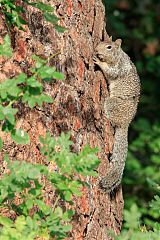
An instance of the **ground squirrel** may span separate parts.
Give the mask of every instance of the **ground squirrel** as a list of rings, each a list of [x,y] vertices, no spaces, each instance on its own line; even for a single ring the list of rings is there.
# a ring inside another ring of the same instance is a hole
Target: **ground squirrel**
[[[100,182],[100,186],[107,192],[111,192],[115,188],[121,183],[122,176],[128,149],[128,128],[130,123],[134,117],[136,113],[140,92],[140,82],[135,65],[132,62],[127,54],[122,50],[121,45],[121,39],[117,39],[116,42],[112,41],[112,37],[108,37],[105,41],[100,43],[96,48],[94,63],[100,67],[104,74],[109,84],[109,97],[106,98],[104,105],[104,110],[107,117],[115,129],[115,138],[112,155],[110,159],[109,167],[106,175]]]

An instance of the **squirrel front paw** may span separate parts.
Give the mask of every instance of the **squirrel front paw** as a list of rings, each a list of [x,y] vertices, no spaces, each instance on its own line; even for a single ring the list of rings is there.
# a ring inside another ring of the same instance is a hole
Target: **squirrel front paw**
[[[96,55],[95,57],[94,55],[93,59],[94,63],[98,65],[100,65],[101,62]]]

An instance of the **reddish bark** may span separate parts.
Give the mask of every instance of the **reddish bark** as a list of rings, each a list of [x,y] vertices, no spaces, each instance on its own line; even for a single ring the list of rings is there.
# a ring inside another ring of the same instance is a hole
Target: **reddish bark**
[[[123,199],[121,188],[113,197],[100,190],[98,186],[99,179],[101,176],[105,175],[108,162],[108,155],[112,150],[113,139],[112,130],[103,113],[103,102],[108,93],[107,88],[107,84],[101,71],[96,69],[93,63],[94,48],[100,40],[106,37],[104,15],[104,7],[101,1],[97,0],[61,0],[59,1],[53,0],[49,2],[55,7],[57,15],[61,18],[61,22],[68,30],[63,34],[58,34],[51,24],[45,22],[39,12],[31,7],[27,7],[27,15],[25,16],[29,23],[29,28],[25,26],[26,32],[17,30],[15,27],[12,33],[12,42],[14,49],[14,57],[5,63],[4,61],[0,77],[5,78],[9,75],[12,77],[21,71],[28,72],[28,68],[32,65],[31,55],[35,54],[46,57],[60,50],[60,54],[56,57],[50,60],[50,65],[56,65],[57,69],[63,72],[65,76],[65,82],[57,81],[50,85],[45,85],[45,91],[54,98],[54,103],[50,105],[45,105],[43,110],[36,108],[32,110],[26,109],[21,109],[21,114],[18,118],[18,126],[20,126],[29,133],[32,142],[26,146],[15,146],[8,135],[2,134],[5,141],[4,151],[9,152],[10,158],[15,159],[25,160],[33,162],[42,162],[42,157],[40,154],[38,146],[39,142],[38,135],[45,135],[46,130],[49,130],[54,136],[58,135],[63,131],[65,132],[70,131],[74,142],[74,151],[80,151],[85,144],[89,143],[92,147],[96,146],[100,148],[99,156],[101,163],[98,169],[99,178],[90,178],[85,179],[90,185],[90,189],[86,188],[83,189],[83,196],[80,198],[75,198],[75,206],[76,214],[73,220],[73,230],[71,235],[68,239],[80,240],[83,239],[91,240],[95,239],[100,240],[108,240],[107,229],[112,229],[118,234],[120,231],[122,220]],[[1,36],[3,37],[7,32],[3,17],[2,15],[0,26]],[[7,68],[13,70],[6,73],[6,64],[9,64]]]

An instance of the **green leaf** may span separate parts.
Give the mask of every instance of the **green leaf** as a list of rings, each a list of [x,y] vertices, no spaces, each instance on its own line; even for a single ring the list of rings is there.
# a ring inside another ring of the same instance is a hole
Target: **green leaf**
[[[35,224],[36,222],[29,216],[26,217],[26,222],[30,229],[34,229]]]
[[[28,144],[30,141],[29,136],[26,132],[25,133],[23,129],[19,128],[20,129],[12,130],[11,135],[12,139],[18,144]]]
[[[12,226],[13,223],[12,220],[6,217],[0,216],[0,224],[7,226]]]
[[[137,229],[140,223],[139,222],[139,221],[141,214],[138,210],[138,208],[136,204],[133,204],[130,209],[130,211],[126,210],[124,210],[124,218],[126,222],[125,225],[127,228],[136,229]]]
[[[27,23],[19,14],[18,18],[20,29],[20,30],[24,30],[21,26],[21,24],[26,25]],[[24,10],[24,12],[25,12],[25,11]]]
[[[41,211],[46,215],[47,215],[51,212],[52,212],[51,208],[45,204],[42,200],[37,199],[36,201],[35,199],[35,202]]]
[[[35,197],[39,197],[37,196],[41,195],[41,190],[38,190],[33,188],[29,190],[29,194],[33,195]]]
[[[71,201],[72,197],[72,193],[70,191],[66,191],[65,193],[64,191],[64,197],[66,201]]]
[[[46,103],[53,103],[53,101],[52,97],[49,96],[45,94],[42,94],[41,97],[41,101],[45,102]]]
[[[13,125],[15,124],[15,119],[14,115],[13,115],[10,113],[9,113],[5,115],[7,120]]]
[[[57,217],[62,217],[63,213],[63,211],[61,207],[57,207],[56,209],[55,207],[54,215]]]
[[[7,57],[11,57],[12,55],[12,51],[10,39],[9,35],[6,35],[4,38],[4,44],[0,45],[0,55],[6,56]]]
[[[2,99],[6,99],[7,97],[7,95],[6,90],[5,92],[4,90],[0,92],[1,97]]]
[[[3,113],[5,116],[9,114],[14,115],[18,112],[18,109],[14,108],[13,108],[10,106],[5,106],[7,107],[3,107],[3,110],[2,108]]]
[[[20,94],[21,90],[19,87],[14,86],[14,83],[13,86],[9,87],[7,91],[8,95],[15,97],[16,97]]]
[[[160,218],[160,196],[156,195],[154,196],[154,200],[151,201],[150,206],[151,207],[153,211],[157,212],[159,215]]]
[[[34,203],[33,200],[34,199],[27,199],[26,201],[26,205],[28,210],[32,208]]]
[[[4,131],[8,133],[9,132],[13,131],[14,127],[14,125],[13,125],[6,119],[3,124],[2,127],[2,131]]]
[[[50,67],[46,65],[41,67],[40,66],[40,70],[39,68],[37,72],[38,76],[41,76],[39,77],[43,79],[48,78],[53,78],[53,75],[55,71],[55,67]]]
[[[28,177],[32,179],[38,179],[39,178],[41,174],[38,168],[35,167],[31,169],[28,174]]]
[[[75,211],[74,211],[70,209],[68,210],[65,212],[64,211],[63,218],[61,218],[65,221],[71,221],[72,216],[75,214]]]
[[[21,83],[25,83],[26,82],[27,76],[25,73],[20,73],[15,80],[16,83],[20,84]]]
[[[41,63],[43,66],[46,62],[47,61],[41,58],[36,55],[32,55],[32,59],[39,63]]]
[[[53,78],[60,80],[64,80],[64,74],[63,74],[59,72],[55,71],[52,76],[53,76]]]
[[[2,150],[3,146],[3,142],[1,136],[0,138],[0,152]]]
[[[55,25],[55,28],[58,32],[63,33],[67,30],[67,29],[59,25]]]
[[[44,2],[38,2],[40,3],[36,3],[35,6],[43,12],[53,12],[54,10],[55,9],[51,6],[43,3]]]
[[[23,216],[18,216],[15,222],[15,225],[16,229],[20,231],[21,232],[24,230],[26,223],[25,217]]]
[[[43,15],[45,19],[53,24],[56,24],[60,19],[56,16],[54,14],[44,13]]]
[[[72,229],[72,225],[70,224],[63,226],[63,231],[66,232],[73,230]]]
[[[39,88],[40,87],[41,89],[42,85],[40,82],[39,83],[33,75],[32,77],[28,78],[27,81],[27,85],[33,87],[33,88],[38,87]]]
[[[23,102],[28,102],[29,107],[31,108],[35,107],[36,103],[37,104],[40,106],[42,106],[43,103],[52,103],[53,101],[53,100],[50,96],[43,94],[40,95],[38,94],[34,96],[33,94],[33,96],[26,93],[25,95],[24,93],[23,99],[22,97]]]
[[[3,120],[4,120],[5,116],[3,112],[3,107],[4,106],[0,105],[0,121]]]

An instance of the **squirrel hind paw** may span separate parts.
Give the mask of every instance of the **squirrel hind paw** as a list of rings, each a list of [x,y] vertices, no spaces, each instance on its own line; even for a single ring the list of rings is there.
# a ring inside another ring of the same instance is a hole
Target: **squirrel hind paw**
[[[105,177],[104,177],[100,180],[99,185],[99,187],[104,191],[107,193],[113,193],[114,190],[119,187],[119,186],[121,182],[118,178],[118,181],[114,182],[107,181],[109,180]]]

